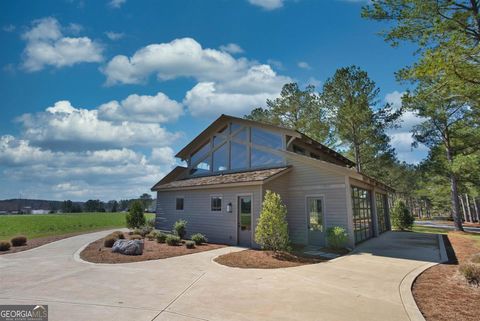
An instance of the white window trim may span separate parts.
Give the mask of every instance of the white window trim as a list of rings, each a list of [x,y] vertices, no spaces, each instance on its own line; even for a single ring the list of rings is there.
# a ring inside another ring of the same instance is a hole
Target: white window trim
[[[185,197],[182,195],[176,195],[175,198],[175,211],[179,212],[183,212],[185,208]],[[183,200],[183,209],[179,210],[178,208],[177,210],[177,199],[179,199],[182,198]]]
[[[223,199],[223,194],[213,194],[211,195],[210,196],[210,212],[213,213],[223,213],[223,208],[224,204]],[[219,198],[221,199],[221,203],[220,210],[212,210],[212,199],[215,198]]]

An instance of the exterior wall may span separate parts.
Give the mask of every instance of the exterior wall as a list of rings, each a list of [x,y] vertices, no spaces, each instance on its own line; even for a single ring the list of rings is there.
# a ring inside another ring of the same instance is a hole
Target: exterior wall
[[[187,221],[187,234],[201,233],[206,235],[210,242],[228,244],[233,245],[237,245],[237,219],[238,215],[237,194],[252,194],[252,242],[254,239],[253,235],[255,224],[258,218],[261,208],[262,197],[261,186],[252,186],[236,187],[195,189],[174,191],[161,191],[157,192],[156,224],[156,228],[162,230],[171,230],[176,220],[183,219]],[[222,195],[222,212],[211,212],[211,195]],[[177,196],[184,196],[184,211],[178,211],[175,209]],[[227,213],[227,204],[232,203],[232,213]]]
[[[280,177],[264,185],[264,192],[268,189],[280,193],[288,211],[287,217],[289,226],[290,237],[293,243],[302,244],[308,244],[307,214],[306,205],[306,197],[313,195],[322,195],[324,199],[325,221],[325,228],[336,226],[340,226],[345,228],[349,234],[353,232],[348,222],[345,175],[314,166],[299,158],[288,155],[287,162],[293,167],[291,171]]]

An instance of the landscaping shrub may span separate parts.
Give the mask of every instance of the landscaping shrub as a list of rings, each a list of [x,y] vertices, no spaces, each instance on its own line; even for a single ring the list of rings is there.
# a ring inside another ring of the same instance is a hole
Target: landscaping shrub
[[[111,248],[114,244],[117,239],[118,239],[117,237],[113,235],[108,235],[110,236],[105,237],[104,242],[104,246],[108,248]]]
[[[195,242],[193,241],[187,241],[186,240],[185,245],[187,249],[191,249],[195,248]]]
[[[145,236],[153,231],[153,228],[148,226],[143,226],[144,227],[141,227],[140,232],[139,234],[143,236],[141,237],[145,237]]]
[[[480,263],[480,253],[478,253],[474,255],[471,260],[473,263]]]
[[[464,276],[468,283],[471,284],[478,286],[480,285],[480,265],[476,264],[468,263],[466,264],[462,264],[459,268],[460,273]]]
[[[288,250],[289,246],[288,225],[286,220],[287,210],[281,199],[280,195],[268,190],[267,189],[262,206],[262,209],[255,233],[255,241],[263,248],[261,249],[276,251]]]
[[[155,227],[155,218],[151,219],[148,219],[146,223],[146,225],[152,228],[153,230]]]
[[[180,237],[176,235],[167,235],[165,241],[168,245],[173,246],[178,245],[181,241]]]
[[[160,232],[153,230],[155,231],[152,231],[146,235],[146,238],[151,241],[153,241],[155,238],[156,240],[156,238],[159,233]]]
[[[181,239],[182,239],[185,237],[186,233],[186,229],[187,221],[183,220],[179,220],[175,222],[173,229],[174,233]]]
[[[191,240],[195,242],[196,245],[200,245],[204,243],[208,242],[208,240],[205,235],[204,235],[200,233],[196,233],[191,236]]]
[[[165,243],[166,241],[166,239],[168,235],[164,233],[160,232],[159,232],[156,237],[157,244],[158,243]]]
[[[391,212],[391,221],[392,225],[395,229],[402,230],[411,229],[413,225],[414,221],[414,217],[413,216],[406,205],[403,201],[400,200],[395,202]]]
[[[11,246],[10,242],[6,241],[0,241],[0,251],[7,251],[9,250]]]
[[[113,235],[117,237],[117,239],[124,239],[125,237],[123,232],[119,231],[115,231],[110,235]]]
[[[141,202],[137,200],[133,202],[126,216],[126,219],[127,227],[132,228],[138,228],[145,225],[145,219],[143,206],[142,202]]]
[[[130,236],[129,239],[132,240],[142,240],[143,238],[142,236],[137,234],[134,234]]]
[[[345,248],[348,241],[348,235],[346,231],[343,227],[335,226],[327,229],[327,238],[328,246],[335,249],[341,249]]]
[[[14,236],[10,241],[11,245],[16,247],[17,246],[21,246],[26,245],[27,241],[27,238],[24,236]]]

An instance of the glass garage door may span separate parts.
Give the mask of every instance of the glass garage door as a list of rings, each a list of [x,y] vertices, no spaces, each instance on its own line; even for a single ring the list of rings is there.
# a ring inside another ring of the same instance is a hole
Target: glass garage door
[[[372,237],[373,235],[372,213],[371,198],[371,192],[367,190],[354,186],[352,186],[351,189],[352,195],[352,199],[353,219],[354,227],[355,243],[359,243]]]

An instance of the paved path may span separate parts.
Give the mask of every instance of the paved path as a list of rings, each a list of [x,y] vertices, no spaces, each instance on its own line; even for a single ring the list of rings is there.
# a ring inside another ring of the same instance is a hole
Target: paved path
[[[451,230],[455,230],[453,224],[439,223],[440,222],[430,221],[415,221],[415,224],[421,226],[437,228],[442,228]],[[478,227],[473,227],[463,226],[463,227],[466,232],[479,233],[480,233],[480,228]]]
[[[436,235],[389,232],[358,247],[356,253],[326,263],[276,270],[249,270],[224,267],[211,261],[216,255],[240,249],[231,247],[163,260],[112,265],[97,265],[80,262],[75,259],[75,253],[84,245],[109,233],[104,231],[65,239],[30,251],[0,256],[0,304],[49,304],[50,321],[63,320],[126,320],[130,321],[165,320],[366,320],[409,320],[400,296],[400,284],[407,274],[421,267],[440,260]]]

